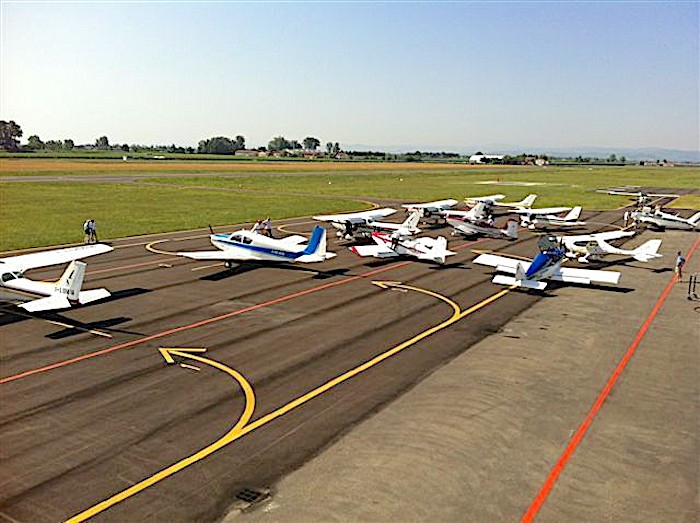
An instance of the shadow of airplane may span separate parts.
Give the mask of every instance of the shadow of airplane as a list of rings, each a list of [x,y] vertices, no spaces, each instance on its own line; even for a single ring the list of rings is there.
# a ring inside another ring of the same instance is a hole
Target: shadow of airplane
[[[96,330],[111,333],[120,333],[133,335],[144,336],[145,334],[139,332],[110,328],[116,325],[122,324],[132,320],[132,318],[123,316],[91,322],[85,323],[64,317],[60,315],[55,315],[56,318],[60,318],[61,323],[68,325],[72,325],[72,327],[67,327],[57,332],[46,335],[45,337],[50,339],[57,340],[85,333],[85,331]],[[48,317],[46,319],[55,319]]]
[[[213,281],[219,281],[254,270],[262,268],[273,269],[279,269],[287,271],[298,271],[308,273],[313,273],[312,279],[326,279],[344,275],[348,272],[348,268],[339,268],[326,271],[318,270],[308,266],[302,265],[295,265],[284,263],[270,264],[242,263],[230,269],[226,269],[201,277],[200,280]]]

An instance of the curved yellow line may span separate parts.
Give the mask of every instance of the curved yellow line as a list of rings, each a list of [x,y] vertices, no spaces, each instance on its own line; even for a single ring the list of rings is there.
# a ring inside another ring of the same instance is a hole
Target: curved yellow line
[[[67,523],[81,522],[132,496],[218,450],[319,396],[331,389],[373,367],[435,333],[453,324],[510,292],[514,287],[503,290],[463,311],[456,302],[436,292],[398,283],[391,286],[426,294],[438,298],[452,307],[453,313],[449,318],[354,368],[347,371],[253,422],[248,423],[252,414],[255,399],[252,388],[240,373],[218,362],[188,353],[180,353],[180,355],[214,366],[238,380],[246,395],[246,409],[238,423],[221,438],[204,449],[98,504],[69,519]],[[176,350],[170,349],[170,354],[179,354]]]
[[[173,252],[165,251],[154,248],[153,245],[170,241],[169,239],[164,239],[166,240],[159,240],[152,242],[149,243],[145,245],[145,249],[153,253],[163,255],[168,255],[177,256],[177,254]]]
[[[67,520],[68,523],[82,522],[159,482],[217,451],[240,437],[242,428],[247,424],[253,413],[255,406],[255,395],[252,387],[241,373],[214,360],[192,354],[188,352],[180,352],[171,348],[170,353],[176,355],[198,361],[216,368],[224,372],[235,379],[239,384],[244,392],[246,403],[244,411],[236,424],[222,437],[208,446],[130,487]]]

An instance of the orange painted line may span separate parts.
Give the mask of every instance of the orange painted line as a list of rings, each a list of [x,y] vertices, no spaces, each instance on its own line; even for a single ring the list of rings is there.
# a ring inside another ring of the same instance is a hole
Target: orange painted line
[[[242,314],[287,301],[292,299],[368,277],[413,263],[410,261],[396,262],[391,265],[369,271],[365,273],[342,280],[325,284],[301,291],[285,295],[278,298],[221,315],[167,330],[127,342],[41,367],[25,371],[0,379],[0,384],[4,384],[37,374],[49,371],[99,356],[105,355],[121,349],[129,348],[150,341],[188,330],[204,326]],[[461,245],[454,249],[464,248],[488,239],[483,239]]]
[[[610,393],[613,387],[642,340],[671,290],[677,282],[678,278],[675,274],[661,294],[655,305],[622,359],[617,366],[600,394],[594,403],[583,422],[567,445],[564,451],[554,466],[542,487],[520,522],[524,523],[531,523],[546,500],[566,464],[582,440],[592,422]],[[685,259],[690,260],[700,243],[700,239],[693,244]]]

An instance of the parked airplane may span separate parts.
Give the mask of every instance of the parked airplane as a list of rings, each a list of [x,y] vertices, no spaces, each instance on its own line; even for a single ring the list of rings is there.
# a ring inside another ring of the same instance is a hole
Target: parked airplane
[[[197,260],[217,260],[224,261],[227,268],[232,268],[235,262],[256,261],[298,263],[309,263],[322,262],[337,255],[326,251],[326,230],[320,226],[316,226],[307,245],[302,245],[306,240],[305,236],[295,235],[279,239],[275,239],[255,232],[244,230],[238,231],[232,234],[210,234],[210,241],[219,250],[211,251],[177,252],[178,255]]]
[[[492,205],[506,197],[502,194],[495,194],[493,195],[484,196],[476,197],[465,197],[464,202],[467,205],[471,207],[476,205],[479,203],[486,203]]]
[[[537,197],[537,194],[530,194],[522,200],[518,202],[508,202],[494,201],[492,204],[499,207],[510,207],[520,209],[529,209],[534,203]]]
[[[83,246],[39,252],[0,259],[0,287],[19,292],[44,297],[17,305],[27,311],[34,312],[69,308],[77,304],[85,304],[109,297],[111,293],[103,288],[92,290],[81,291],[85,271],[86,263],[76,260],[112,251],[113,247],[103,244],[92,244]],[[24,272],[31,269],[66,263],[71,262],[61,277],[57,282],[36,281],[24,277]]]
[[[596,192],[606,193],[612,195],[634,196],[633,200],[636,201],[638,206],[641,207],[651,204],[651,197],[660,198],[677,198],[681,195],[675,194],[649,193],[642,191],[632,191],[634,192],[619,190],[600,190]]]
[[[582,206],[577,206],[571,209],[567,207],[560,207],[536,209],[518,209],[513,212],[521,215],[521,225],[532,230],[538,228],[547,229],[551,227],[577,227],[585,225],[586,222],[578,221],[582,210]],[[568,210],[572,209],[563,217],[557,215],[557,214]]]
[[[414,210],[403,223],[392,223],[376,221],[376,220],[390,215],[396,212],[394,209],[388,208],[352,213],[346,213],[342,214],[313,216],[312,218],[319,221],[330,222],[334,228],[338,229],[337,236],[348,240],[365,238],[369,238],[373,232],[380,231],[396,232],[404,236],[410,236],[419,233],[420,231],[417,225],[422,215],[422,211],[418,210]]]
[[[620,238],[633,236],[635,231],[611,231],[607,232],[585,235],[564,236],[558,237],[565,248],[567,257],[576,259],[582,263],[601,260],[604,256],[615,255],[629,257],[641,262],[648,262],[649,260],[662,257],[658,250],[662,242],[658,239],[652,239],[632,250],[621,249],[611,245],[606,241]]]
[[[423,216],[427,218],[440,213],[446,210],[456,206],[459,202],[453,199],[452,199],[423,203],[419,203],[403,204],[402,207],[411,211],[420,210],[423,212]]]
[[[395,234],[389,234],[381,232],[375,232],[371,236],[376,245],[353,246],[349,249],[360,256],[371,256],[379,258],[402,256],[411,256],[422,260],[435,262],[439,264],[444,264],[446,257],[457,253],[447,250],[447,239],[441,235],[437,238],[427,237],[418,238],[413,240],[402,238]]]
[[[658,210],[652,211],[648,206],[639,211],[634,211],[630,213],[630,218],[636,223],[646,223],[652,228],[661,230],[665,229],[700,230],[700,212],[696,213],[691,217],[686,219],[679,216]]]
[[[475,259],[474,263],[495,267],[498,272],[506,272],[514,276],[496,275],[491,282],[498,284],[540,290],[546,289],[547,284],[544,279],[580,284],[588,284],[595,282],[617,284],[621,274],[617,272],[560,267],[565,257],[565,252],[553,238],[547,237],[542,237],[539,242],[540,253],[530,262],[504,256],[489,254],[481,254]]]
[[[447,223],[454,228],[452,235],[459,233],[468,236],[484,235],[495,238],[504,238],[517,239],[518,235],[518,223],[513,220],[508,220],[505,229],[501,229],[495,226],[493,216],[490,211],[491,204],[481,202],[469,211],[446,211],[442,213]]]

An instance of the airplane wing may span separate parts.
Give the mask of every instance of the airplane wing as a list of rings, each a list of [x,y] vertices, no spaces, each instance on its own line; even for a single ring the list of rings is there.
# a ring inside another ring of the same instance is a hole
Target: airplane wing
[[[361,223],[365,223],[369,221],[381,219],[393,214],[397,211],[392,208],[383,208],[381,209],[376,209],[354,213],[347,213],[331,215],[321,215],[311,217],[315,220],[327,222],[340,222]]]
[[[0,258],[0,263],[6,263],[19,270],[23,271],[35,268],[43,267],[66,263],[72,261],[112,251],[114,247],[104,244],[94,244],[68,248],[51,250],[5,258]]]
[[[518,266],[521,266],[526,273],[529,268],[531,263],[532,262],[508,257],[490,254],[481,254],[472,262],[479,264],[495,267],[497,271],[515,274]]]
[[[544,215],[557,214],[566,211],[571,210],[571,207],[551,207],[553,208],[530,209],[518,209],[510,211],[517,214],[534,215]]]
[[[620,272],[611,271],[593,270],[562,267],[548,279],[570,283],[586,284],[599,283],[617,284],[620,277]]]
[[[633,236],[637,233],[634,231],[610,231],[607,232],[583,235],[567,235],[562,237],[566,241],[570,241],[574,243],[577,243],[602,240],[606,241]]]
[[[282,243],[287,246],[295,246],[306,242],[309,240],[305,236],[297,235],[292,235],[278,240]]]
[[[396,252],[383,245],[362,245],[350,247],[350,250],[356,254],[363,257],[371,256],[379,258],[393,257],[398,256]]]
[[[416,209],[439,210],[444,210],[456,206],[459,202],[453,199],[446,199],[448,200],[443,200],[431,202],[410,204],[403,204],[402,207],[408,209]]]
[[[260,260],[258,258],[248,255],[238,249],[226,249],[228,250],[206,251],[180,252],[175,253],[178,255],[196,260],[225,261],[239,261]]]
[[[471,202],[497,202],[505,198],[505,195],[501,194],[496,194],[492,195],[476,197],[466,197],[464,201]]]
[[[677,198],[681,195],[675,194],[648,193],[643,193],[639,191],[635,192],[622,191],[614,190],[599,190],[595,192],[606,193],[612,195],[634,196],[638,197],[644,195],[651,197],[673,197]]]

